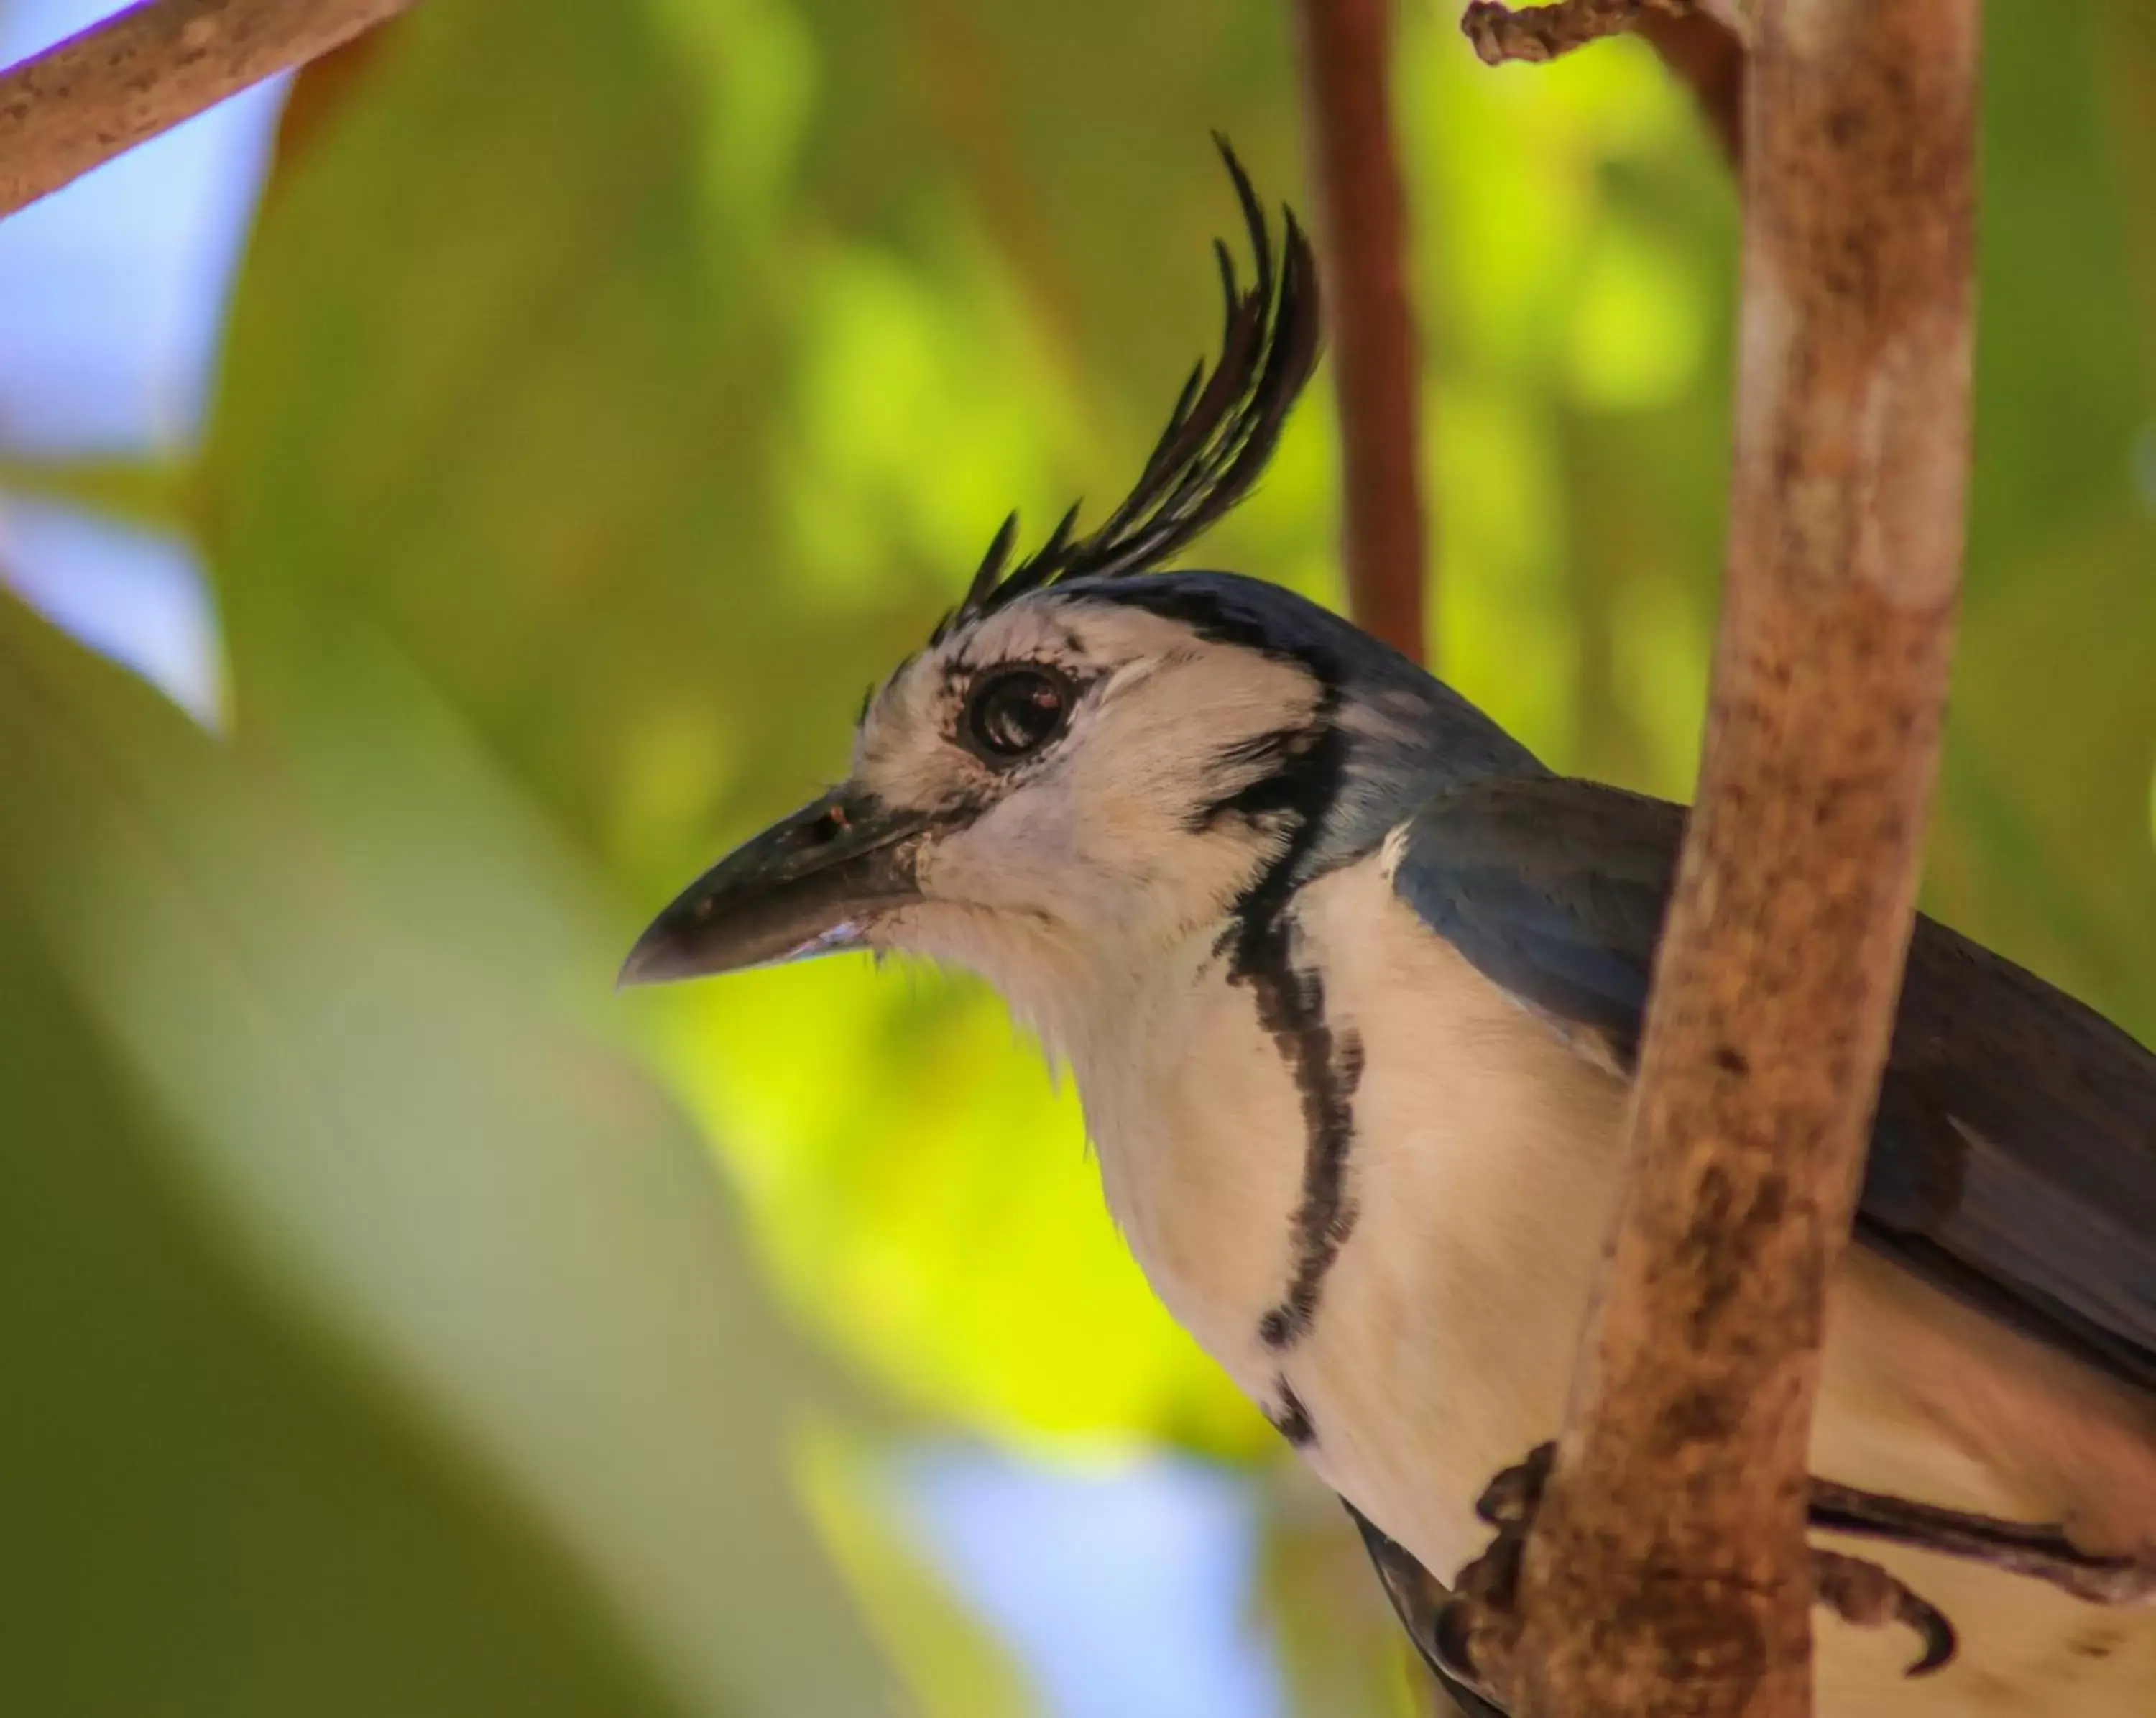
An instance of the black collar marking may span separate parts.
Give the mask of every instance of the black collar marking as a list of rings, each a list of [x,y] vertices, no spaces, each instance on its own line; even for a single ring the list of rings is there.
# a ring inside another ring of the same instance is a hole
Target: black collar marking
[[[1245,920],[1228,933],[1230,981],[1250,984],[1261,1025],[1271,1034],[1301,1094],[1306,1142],[1301,1201],[1291,1222],[1296,1261],[1283,1297],[1260,1318],[1257,1333],[1270,1349],[1286,1351],[1307,1334],[1313,1323],[1326,1277],[1352,1233],[1359,1213],[1346,1191],[1347,1163],[1354,1134],[1352,1099],[1363,1071],[1363,1051],[1359,1036],[1351,1029],[1336,1032],[1326,1021],[1322,980],[1315,970],[1295,965],[1288,954],[1289,928],[1281,921]]]
[[[1281,851],[1241,892],[1216,951],[1228,958],[1228,980],[1250,987],[1260,1025],[1272,1037],[1301,1096],[1306,1142],[1301,1201],[1291,1221],[1295,1263],[1281,1298],[1259,1319],[1258,1335],[1267,1348],[1281,1352],[1293,1346],[1312,1326],[1326,1277],[1353,1232],[1358,1213],[1346,1189],[1347,1165],[1354,1133],[1352,1100],[1364,1065],[1362,1040],[1353,1030],[1334,1031],[1327,1019],[1322,976],[1292,958],[1290,913],[1304,867],[1343,785],[1348,742],[1337,721],[1342,677],[1329,653],[1312,645],[1286,645],[1204,589],[1137,580],[1089,596],[1130,604],[1189,625],[1202,637],[1298,663],[1317,682],[1321,695],[1307,723],[1290,733],[1265,736],[1240,750],[1240,763],[1274,763],[1275,770],[1193,813],[1199,826],[1236,813],[1275,819],[1284,840]],[[1293,1442],[1301,1433],[1314,1438],[1307,1414],[1296,1403],[1281,1411],[1280,1423]]]
[[[1306,1407],[1283,1374],[1275,1379],[1276,1401],[1260,1409],[1268,1421],[1292,1447],[1304,1449],[1317,1443],[1317,1430]]]
[[[1322,736],[1322,730],[1306,726],[1292,726],[1265,732],[1224,747],[1214,758],[1212,768],[1224,782],[1235,782],[1188,813],[1183,825],[1188,833],[1203,833],[1229,816],[1254,821],[1267,818],[1291,818],[1300,815],[1304,795],[1297,766]]]

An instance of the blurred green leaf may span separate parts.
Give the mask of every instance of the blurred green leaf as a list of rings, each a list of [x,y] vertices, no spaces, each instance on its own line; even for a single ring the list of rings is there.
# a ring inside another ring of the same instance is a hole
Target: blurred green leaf
[[[372,1718],[380,1714],[665,1715],[689,1711],[649,1671],[577,1563],[507,1491],[347,1355],[232,1263],[226,1227],[189,1181],[184,1144],[50,966],[13,889],[0,903],[0,1095],[13,1137],[0,1157],[0,1355],[8,1376],[8,1412],[0,1418],[0,1509],[8,1521],[8,1554],[0,1562],[9,1708],[56,1718],[156,1712],[162,1718]]]
[[[192,470],[184,463],[162,459],[10,456],[0,453],[0,491],[41,501],[57,502],[151,531],[182,536],[195,534],[199,525]]]
[[[517,847],[535,832],[504,813],[447,733],[429,733],[434,769],[403,783],[407,810],[435,788],[448,795],[407,827],[454,835],[455,863],[383,862],[346,831],[295,813],[275,766],[234,759],[145,687],[62,641],[12,603],[0,605],[0,800],[11,810],[0,859],[0,901],[158,1124],[170,1175],[208,1214],[260,1296],[356,1354],[382,1398],[379,1438],[413,1422],[481,1474],[466,1520],[514,1502],[523,1523],[447,1555],[500,1558],[511,1530],[549,1545],[588,1590],[584,1654],[622,1686],[620,1629],[671,1698],[708,1712],[853,1714],[875,1706],[881,1679],[844,1597],[810,1547],[785,1481],[787,1427],[803,1380],[762,1308],[694,1142],[648,1084],[547,992],[585,964],[589,927],[531,883],[544,860]],[[242,1463],[227,1422],[177,1419],[172,1459]],[[379,745],[398,728],[389,689],[347,707],[347,718]],[[478,1635],[469,1674],[501,1676]],[[242,1390],[249,1362],[244,1349],[220,1361]],[[126,1553],[161,1564],[153,1529]],[[331,1502],[340,1474],[325,1466],[316,1512]],[[64,1153],[73,1134],[59,1124],[40,1142]],[[54,1103],[81,1084],[59,1077]]]
[[[2075,991],[2148,1040],[2156,1040],[2156,856],[2141,809],[2156,760],[2156,504],[2134,489],[2134,452],[2156,415],[2146,319],[2156,279],[2136,277],[2129,241],[2153,184],[2134,179],[2133,140],[2094,99],[2134,40],[2103,28],[2110,7],[2100,4],[2042,13],[2005,8],[1988,21],[1984,126],[1985,199],[1968,592],[1928,898],[1964,928]]]

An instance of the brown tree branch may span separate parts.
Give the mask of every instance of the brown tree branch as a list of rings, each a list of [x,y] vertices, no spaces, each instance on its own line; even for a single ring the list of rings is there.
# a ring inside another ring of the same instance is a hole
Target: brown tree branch
[[[1427,536],[1419,482],[1420,358],[1408,283],[1405,199],[1389,119],[1390,0],[1299,0],[1305,85],[1314,147],[1342,455],[1345,558],[1351,611],[1357,624],[1418,661],[1424,655]]]
[[[1516,8],[1492,0],[1471,0],[1463,14],[1461,29],[1486,64],[1495,66],[1510,61],[1544,62],[1593,42],[1632,29],[1644,10],[1652,8],[1676,13],[1691,10],[1686,0],[1555,0],[1550,4]]]
[[[323,54],[408,7],[413,0],[145,0],[0,74],[0,217],[13,213],[136,145],[187,120],[248,86]]]
[[[1651,44],[1668,69],[1689,88],[1709,128],[1732,166],[1742,166],[1743,44],[1727,19],[1736,14],[1736,0],[1556,0],[1553,4],[1517,8],[1490,0],[1471,0],[1462,18],[1461,29],[1486,64],[1495,65],[1514,60],[1542,62],[1614,33],[1635,33]]]
[[[1942,719],[1962,544],[1967,460],[1978,18],[1976,0],[1758,0],[1753,41],[1744,187],[1744,288],[1726,597],[1700,786],[1656,973],[1629,1132],[1630,1179],[1553,1467],[1518,1566],[1517,1628],[1486,1668],[1527,1718],[1684,1713],[1696,1718],[1796,1718],[1810,1712],[1805,1463],[1829,1273],[1846,1236],[1908,934]]]

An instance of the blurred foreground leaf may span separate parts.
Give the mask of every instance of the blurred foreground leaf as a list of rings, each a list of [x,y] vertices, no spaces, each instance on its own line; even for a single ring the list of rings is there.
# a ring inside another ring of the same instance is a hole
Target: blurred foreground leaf
[[[8,1170],[10,1386],[10,1488],[11,1628],[39,1618],[9,1663],[56,1692],[23,1710],[864,1713],[881,1705],[882,1674],[793,1503],[783,1445],[801,1381],[757,1295],[696,1142],[636,1072],[528,982],[589,945],[587,930],[502,860],[523,836],[465,784],[452,821],[462,866],[382,867],[346,831],[296,813],[272,769],[235,760],[151,691],[0,601],[0,920],[7,928]],[[110,1623],[109,1643],[82,1638],[90,1618]]]
[[[62,1718],[155,1712],[163,1718],[521,1713],[685,1713],[621,1637],[582,1571],[485,1474],[306,1325],[273,1304],[224,1258],[223,1231],[176,1170],[176,1144],[127,1068],[116,1067],[12,910],[0,916],[0,1102],[11,1122],[0,1165],[0,1347],[9,1384],[0,1434],[0,1499],[9,1541],[0,1576],[9,1708]]]

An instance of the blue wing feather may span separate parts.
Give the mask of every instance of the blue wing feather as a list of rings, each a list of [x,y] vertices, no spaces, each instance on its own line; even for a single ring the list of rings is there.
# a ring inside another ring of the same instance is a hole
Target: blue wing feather
[[[1858,1240],[1988,1313],[2141,1387],[2156,1391],[2156,1057],[2121,1030],[2035,976],[1920,915],[1915,931],[1856,1222]],[[1399,896],[1492,982],[1539,1011],[1602,1036],[1621,1066],[1631,1066],[1685,822],[1683,808],[1581,781],[1543,778],[1480,780],[1435,796],[1409,822],[1394,882]]]

